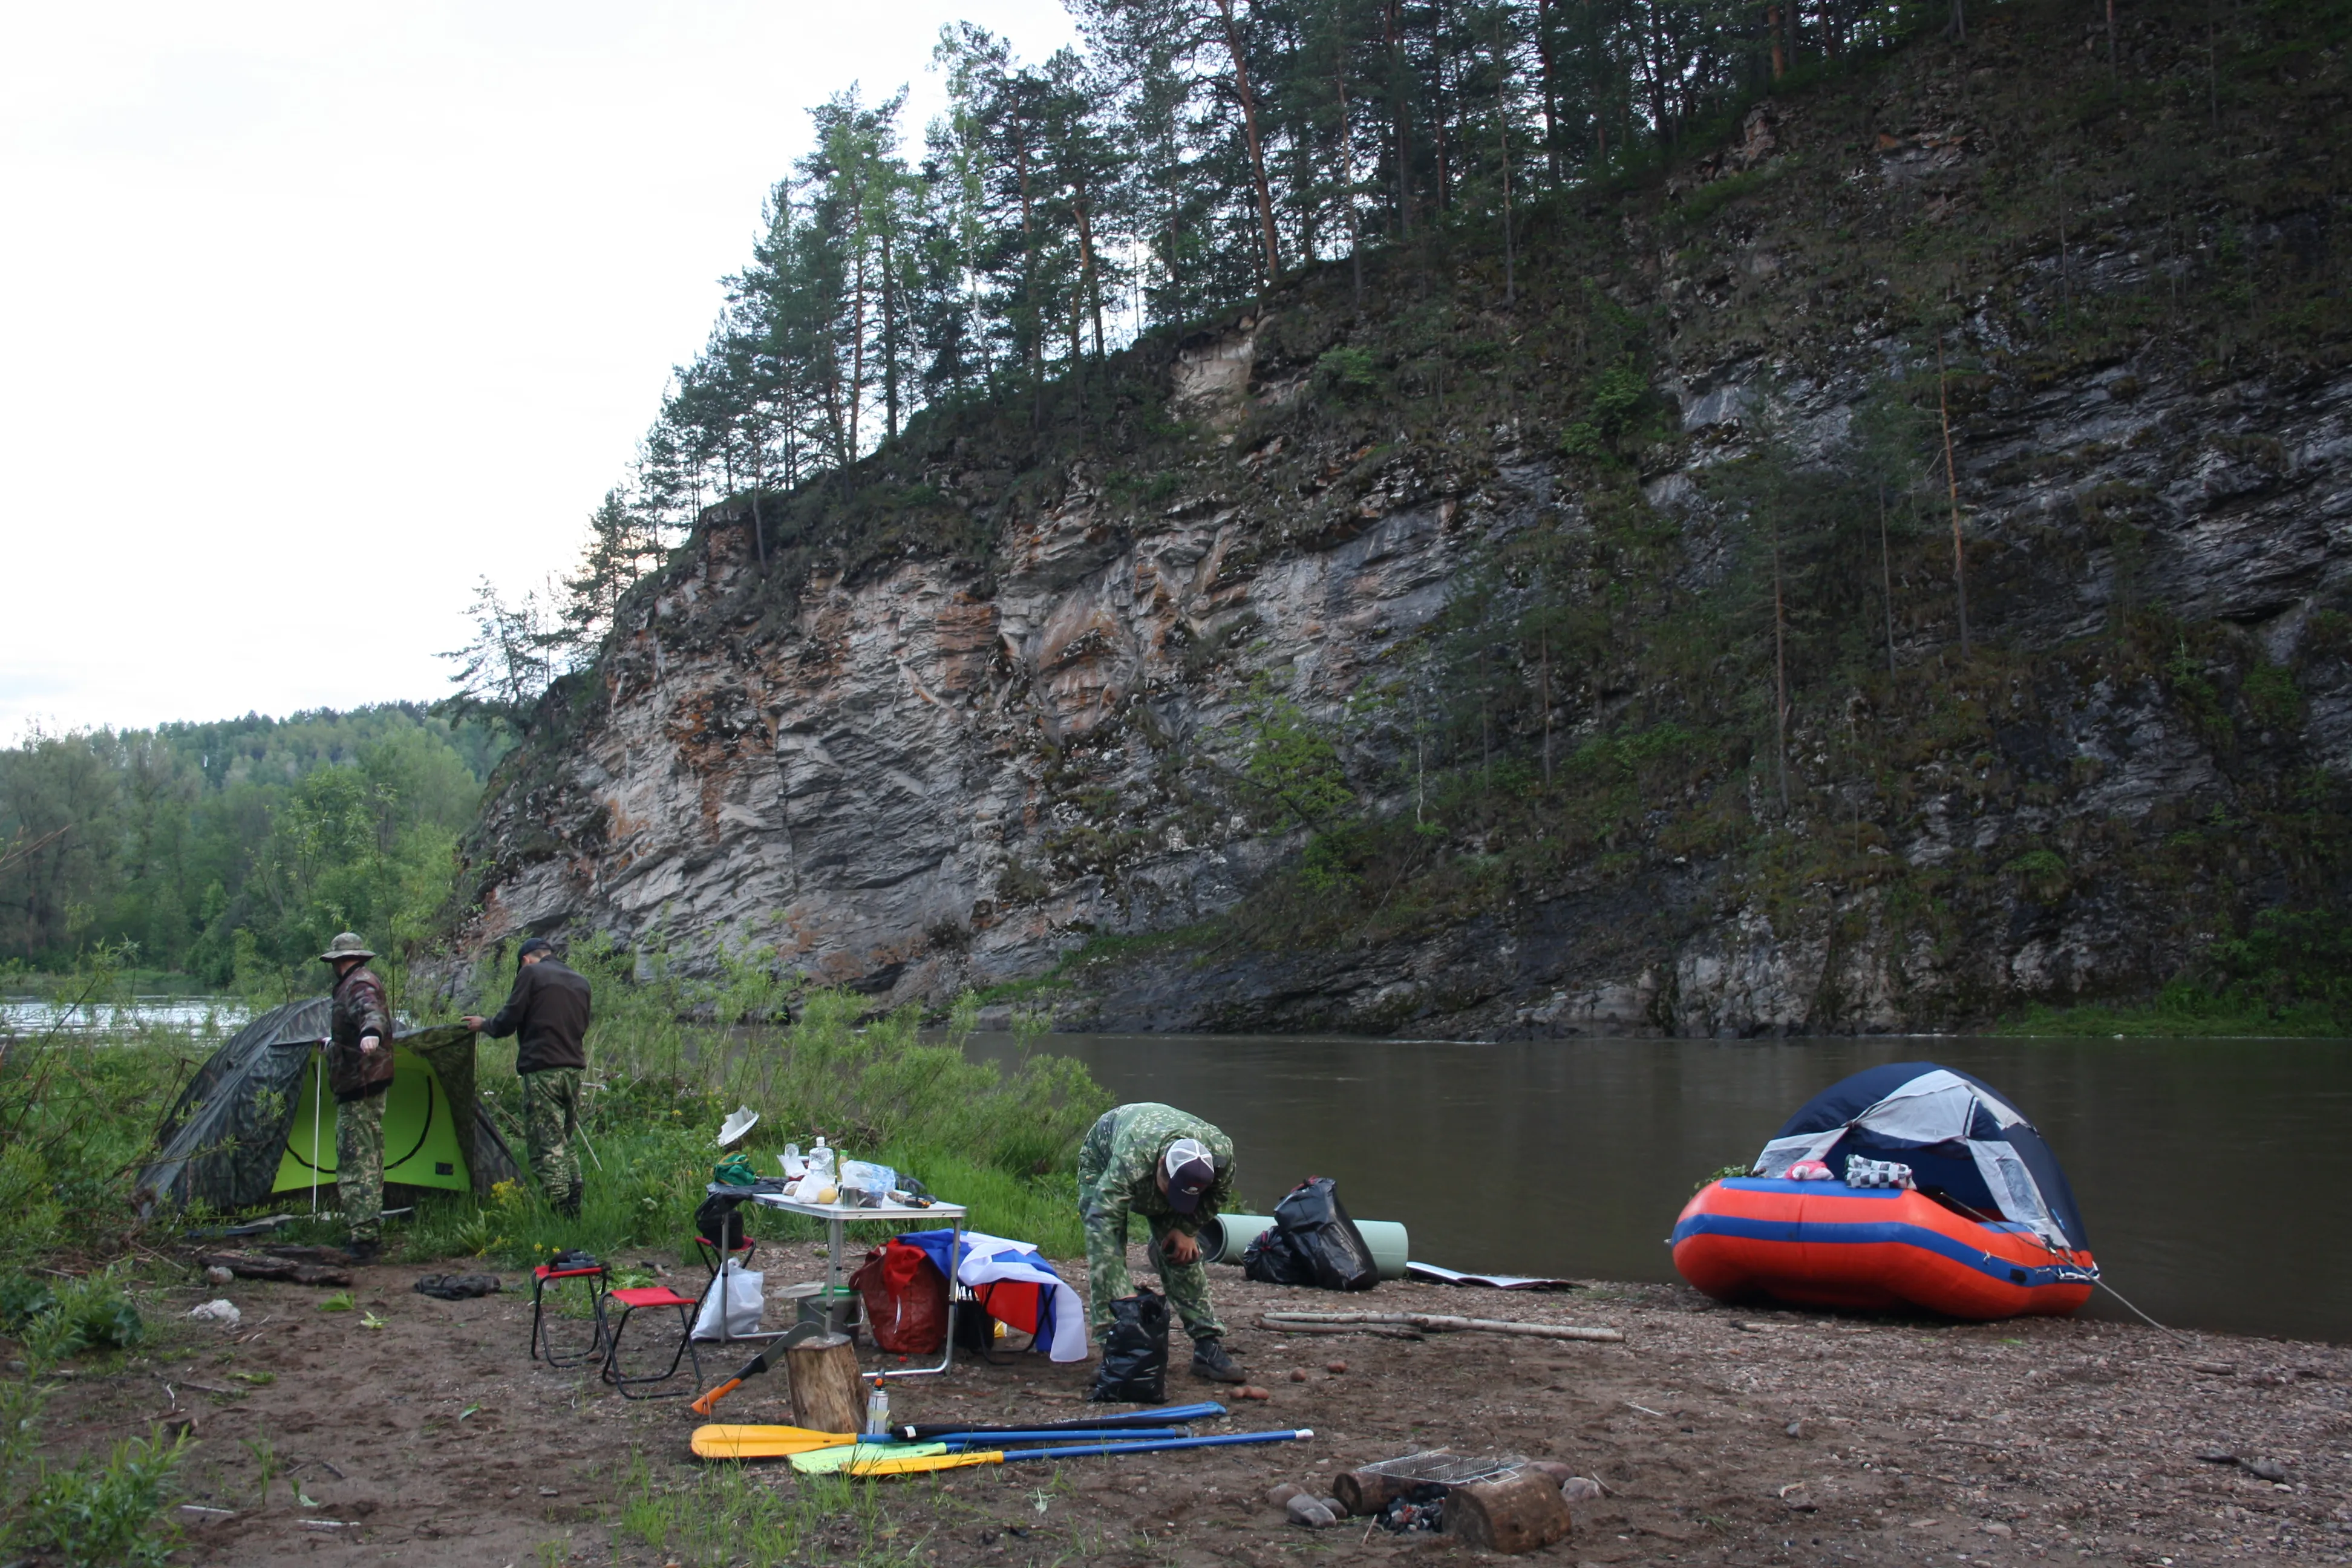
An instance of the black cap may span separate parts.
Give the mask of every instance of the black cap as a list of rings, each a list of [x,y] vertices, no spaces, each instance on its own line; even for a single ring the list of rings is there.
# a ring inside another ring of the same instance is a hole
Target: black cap
[[[518,951],[518,959],[528,957],[537,953],[552,952],[552,943],[544,938],[533,937],[523,942]]]

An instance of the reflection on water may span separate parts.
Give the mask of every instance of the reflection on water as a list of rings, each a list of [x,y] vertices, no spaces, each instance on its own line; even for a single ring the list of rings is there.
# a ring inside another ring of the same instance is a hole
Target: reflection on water
[[[2042,1131],[2068,1171],[2109,1282],[2161,1321],[2184,1326],[2352,1342],[2352,1044],[2345,1041],[1876,1039],[1832,1038],[1759,1042],[1601,1040],[1487,1045],[1244,1037],[1053,1035],[1043,1047],[1079,1058],[1119,1099],[1167,1100],[1211,1119],[1236,1139],[1241,1195],[1259,1213],[1307,1174],[1333,1175],[1354,1214],[1408,1224],[1415,1258],[1463,1268],[1652,1280],[1675,1279],[1664,1238],[1695,1184],[1721,1165],[1746,1163],[1810,1095],[1849,1072],[1892,1060],[1927,1059],[1975,1074],[2003,1092]],[[1010,1039],[982,1037],[974,1052],[1009,1056]],[[2089,1310],[2110,1317],[2123,1310],[2103,1293]]]
[[[157,995],[86,1006],[68,1006],[33,997],[0,997],[0,1037],[47,1034],[51,1032],[105,1032],[155,1027],[226,1032],[242,1026],[249,1016],[250,1008],[240,997],[210,995]]]

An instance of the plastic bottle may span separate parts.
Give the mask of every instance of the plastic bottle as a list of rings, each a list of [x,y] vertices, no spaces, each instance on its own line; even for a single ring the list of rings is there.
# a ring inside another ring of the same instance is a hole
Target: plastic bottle
[[[876,1374],[866,1400],[863,1435],[870,1436],[886,1436],[889,1430],[889,1405],[886,1380],[881,1374]]]

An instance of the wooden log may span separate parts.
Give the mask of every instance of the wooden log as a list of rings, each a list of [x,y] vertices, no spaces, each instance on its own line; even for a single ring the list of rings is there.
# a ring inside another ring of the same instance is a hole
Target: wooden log
[[[1506,1479],[1475,1482],[1451,1488],[1445,1499],[1443,1517],[1444,1532],[1475,1548],[1517,1554],[1542,1549],[1568,1537],[1572,1525],[1571,1512],[1557,1484],[1538,1471],[1526,1470]]]
[[[1419,1330],[1405,1326],[1376,1323],[1342,1324],[1281,1321],[1262,1316],[1260,1325],[1272,1331],[1288,1334],[1361,1334],[1419,1341],[1424,1337]]]
[[[1263,1315],[1266,1326],[1278,1329],[1292,1325],[1322,1324],[1381,1324],[1408,1326],[1430,1332],[1475,1331],[1597,1342],[1621,1342],[1624,1335],[1615,1329],[1510,1321],[1438,1314],[1354,1312],[1273,1312]]]
[[[1370,1470],[1357,1470],[1343,1473],[1333,1479],[1332,1494],[1353,1516],[1366,1516],[1377,1513],[1412,1485],[1395,1477]]]
[[[784,1351],[794,1424],[806,1429],[836,1434],[858,1431],[862,1411],[857,1363],[852,1340],[846,1335],[833,1334],[813,1338]]]

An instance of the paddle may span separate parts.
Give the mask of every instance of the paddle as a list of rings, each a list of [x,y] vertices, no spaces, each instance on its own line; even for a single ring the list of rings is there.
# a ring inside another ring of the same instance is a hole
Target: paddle
[[[912,1474],[1038,1459],[1053,1459],[1099,1455],[1165,1451],[1206,1447],[1259,1444],[1311,1438],[1311,1428],[1267,1432],[1234,1434],[1160,1440],[1108,1443],[1034,1449],[967,1451],[935,1455],[887,1456],[869,1460],[854,1457],[840,1468],[842,1473],[858,1477]]]
[[[854,1444],[859,1440],[856,1435],[826,1433],[787,1426],[708,1425],[697,1428],[690,1440],[692,1451],[702,1458],[776,1458]]]
[[[1221,1417],[1228,1413],[1224,1405],[1211,1401],[1188,1405],[1173,1405],[1056,1422],[1003,1426],[979,1424],[925,1424],[892,1427],[896,1436],[910,1439],[925,1440],[967,1434],[1013,1435],[1032,1431],[1089,1430],[1114,1427],[1178,1424]]]
[[[698,1428],[690,1440],[693,1450],[699,1458],[743,1459],[783,1458],[855,1445],[876,1448],[903,1447],[902,1439],[824,1433],[792,1426],[710,1425]],[[1183,1428],[1115,1428],[1088,1431],[1032,1430],[989,1436],[966,1435],[938,1439],[932,1447],[941,1451],[950,1447],[1001,1446],[1006,1438],[1040,1442],[1078,1442],[1182,1437]]]

